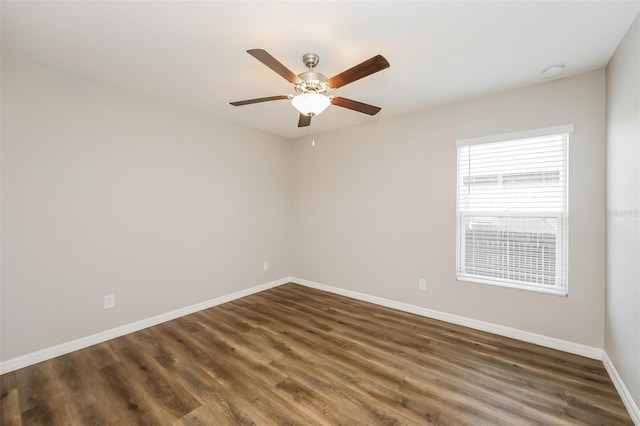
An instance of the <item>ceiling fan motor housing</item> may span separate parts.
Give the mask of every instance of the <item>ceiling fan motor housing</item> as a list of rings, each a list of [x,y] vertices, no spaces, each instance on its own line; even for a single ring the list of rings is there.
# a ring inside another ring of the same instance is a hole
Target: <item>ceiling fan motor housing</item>
[[[327,82],[327,78],[323,74],[312,71],[308,71],[300,74],[297,76],[300,78],[301,82],[293,86],[298,94],[304,93],[313,92],[320,94],[325,93],[331,89]]]

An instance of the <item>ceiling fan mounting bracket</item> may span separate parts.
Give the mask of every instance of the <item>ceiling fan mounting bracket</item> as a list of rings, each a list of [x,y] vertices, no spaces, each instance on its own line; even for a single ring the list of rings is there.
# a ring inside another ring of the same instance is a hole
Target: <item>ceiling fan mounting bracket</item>
[[[305,54],[304,54],[302,59],[304,64],[311,70],[313,68],[317,65],[319,61],[319,57],[317,54],[313,53],[307,53]]]

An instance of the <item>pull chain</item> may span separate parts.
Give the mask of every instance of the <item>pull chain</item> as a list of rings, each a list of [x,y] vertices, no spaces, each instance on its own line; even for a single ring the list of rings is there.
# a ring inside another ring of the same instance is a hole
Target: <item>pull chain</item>
[[[315,143],[314,128],[314,123],[313,119],[311,123],[312,137],[312,147],[315,147]]]

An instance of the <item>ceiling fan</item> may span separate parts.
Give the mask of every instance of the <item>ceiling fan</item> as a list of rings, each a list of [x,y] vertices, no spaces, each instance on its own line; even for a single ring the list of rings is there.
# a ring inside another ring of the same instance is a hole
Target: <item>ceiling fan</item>
[[[377,55],[347,70],[328,79],[323,74],[313,71],[319,61],[319,56],[314,53],[307,53],[302,56],[303,63],[308,67],[308,71],[296,75],[263,49],[252,49],[246,51],[251,55],[281,76],[293,85],[297,95],[281,95],[231,102],[232,106],[241,106],[250,104],[270,101],[290,99],[292,104],[300,113],[298,127],[310,126],[312,117],[321,113],[331,104],[374,116],[381,108],[346,98],[329,95],[332,91],[353,82],[389,67],[388,61],[382,55]]]

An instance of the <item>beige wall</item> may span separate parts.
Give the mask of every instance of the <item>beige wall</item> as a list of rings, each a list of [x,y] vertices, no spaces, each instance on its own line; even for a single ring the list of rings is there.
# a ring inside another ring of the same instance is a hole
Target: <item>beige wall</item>
[[[287,276],[291,271],[290,209],[291,143],[276,137],[223,122],[112,87],[42,67],[4,60],[2,66],[2,257],[0,360],[8,359]],[[103,311],[103,295],[116,294],[116,308]],[[263,260],[270,260],[270,269],[263,272]]]
[[[605,349],[634,400],[640,407],[640,215],[640,134],[640,14],[635,20],[606,69],[607,105],[607,212],[607,246],[606,253],[607,275]]]
[[[604,344],[604,71],[598,71],[361,126],[318,135],[315,149],[306,138],[291,142],[168,105],[135,94],[39,66],[4,61],[2,77],[2,361],[17,356],[290,275],[338,287],[597,347]],[[570,150],[570,296],[565,298],[455,281],[455,139],[575,123]],[[112,310],[102,310],[102,295],[115,293],[118,305]],[[417,290],[418,277],[427,278],[427,292]],[[262,271],[262,260],[270,260],[270,271]]]
[[[316,135],[316,148],[311,148],[308,138],[296,139],[294,147],[294,184],[293,207],[294,229],[294,276],[328,285],[472,318],[595,347],[602,347],[604,342],[604,213],[605,83],[603,70],[390,119],[372,122],[367,125]],[[456,139],[475,137],[559,125],[568,123],[576,124],[570,142],[569,297],[565,298],[499,287],[455,281],[455,225]],[[427,278],[427,291],[418,290],[418,277]]]

